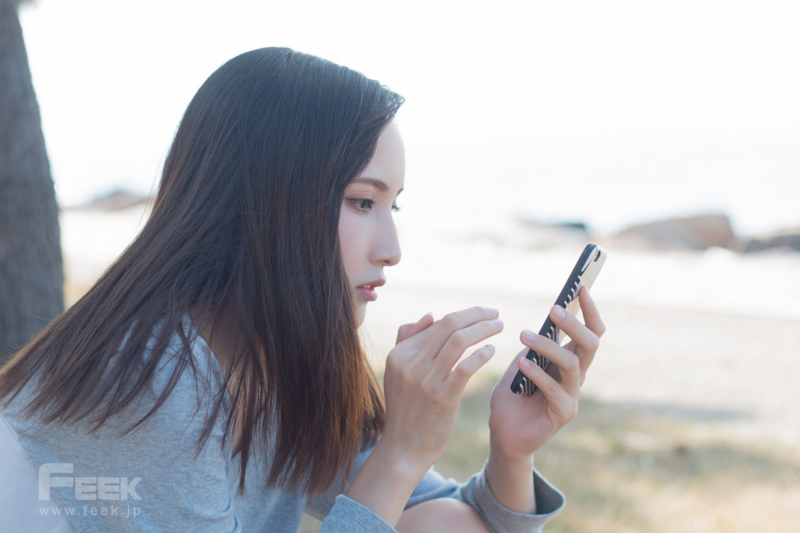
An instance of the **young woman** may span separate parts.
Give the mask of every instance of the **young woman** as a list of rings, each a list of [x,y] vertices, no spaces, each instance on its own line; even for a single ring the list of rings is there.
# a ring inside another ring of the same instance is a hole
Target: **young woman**
[[[153,211],[141,233],[85,296],[28,343],[0,373],[0,471],[17,484],[0,492],[1,512],[26,530],[59,531],[296,531],[303,511],[322,519],[322,532],[399,531],[537,531],[563,504],[563,497],[533,469],[533,453],[576,414],[581,385],[604,328],[587,290],[579,292],[587,326],[553,309],[552,319],[574,339],[568,350],[526,331],[520,339],[556,363],[550,376],[518,356],[496,387],[491,400],[491,453],[484,469],[462,485],[433,471],[452,430],[465,383],[495,351],[487,344],[457,363],[467,349],[503,330],[496,310],[476,306],[435,320],[430,314],[399,328],[396,347],[388,354],[383,391],[366,361],[356,331],[383,281],[383,269],[400,261],[400,249],[392,216],[404,179],[404,149],[394,118],[403,98],[352,70],[289,49],[268,48],[245,53],[224,64],[203,84],[185,112],[166,161]],[[541,389],[532,398],[512,395],[508,385],[518,367]]]

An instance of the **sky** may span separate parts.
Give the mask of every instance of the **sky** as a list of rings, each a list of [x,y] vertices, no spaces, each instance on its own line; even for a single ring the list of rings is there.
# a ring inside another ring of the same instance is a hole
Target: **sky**
[[[800,212],[792,198],[800,198],[800,3],[787,1],[557,2],[304,2],[148,0],[133,2],[39,0],[21,9],[21,19],[58,199],[62,206],[76,205],[119,187],[146,194],[157,187],[159,170],[183,111],[202,82],[222,63],[244,51],[265,46],[287,46],[350,66],[391,87],[407,99],[398,117],[408,156],[407,202],[422,208],[445,205],[509,210],[541,220],[582,219],[607,232],[649,218],[726,211],[740,233],[754,233],[800,223]]]

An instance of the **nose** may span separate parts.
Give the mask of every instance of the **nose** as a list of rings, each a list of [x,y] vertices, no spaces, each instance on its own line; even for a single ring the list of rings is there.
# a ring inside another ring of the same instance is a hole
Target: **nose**
[[[401,260],[401,251],[396,227],[393,219],[390,215],[379,228],[378,235],[372,250],[372,262],[384,266],[394,266]]]

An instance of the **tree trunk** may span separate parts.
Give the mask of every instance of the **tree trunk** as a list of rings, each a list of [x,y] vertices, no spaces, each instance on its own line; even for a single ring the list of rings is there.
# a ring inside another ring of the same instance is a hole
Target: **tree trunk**
[[[17,9],[17,0],[0,0],[0,365],[63,310],[63,276],[57,203],[43,136],[39,109],[34,90]]]

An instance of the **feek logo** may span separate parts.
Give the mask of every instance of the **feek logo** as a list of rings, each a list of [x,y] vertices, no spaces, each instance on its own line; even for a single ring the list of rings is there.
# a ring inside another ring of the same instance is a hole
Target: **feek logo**
[[[39,500],[50,500],[50,489],[60,487],[74,487],[75,499],[80,500],[107,500],[114,501],[131,499],[136,500],[142,500],[136,491],[136,485],[141,481],[142,477],[134,477],[131,481],[126,477],[75,477],[62,474],[73,474],[73,463],[45,463],[39,469]]]

